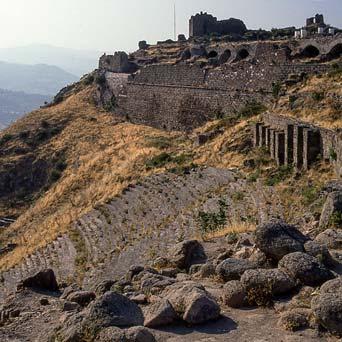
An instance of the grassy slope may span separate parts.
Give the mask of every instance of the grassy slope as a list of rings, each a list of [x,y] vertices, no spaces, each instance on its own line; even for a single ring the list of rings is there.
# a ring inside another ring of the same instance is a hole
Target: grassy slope
[[[248,120],[238,120],[234,122],[223,120],[209,123],[189,136],[178,132],[169,133],[148,127],[122,122],[111,114],[97,108],[91,102],[93,88],[89,87],[58,105],[31,113],[10,127],[5,133],[17,134],[23,130],[32,129],[42,120],[54,123],[68,119],[63,131],[37,150],[37,154],[45,155],[66,147],[67,168],[60,179],[22,214],[17,221],[0,236],[3,243],[14,242],[19,245],[14,251],[0,258],[0,269],[7,269],[38,248],[44,246],[62,233],[70,229],[72,222],[99,203],[104,202],[120,193],[127,186],[152,173],[159,172],[175,167],[181,168],[187,165],[195,164],[226,168],[239,168],[241,172],[253,182],[257,180],[266,184],[271,180],[281,195],[286,208],[286,214],[290,220],[299,213],[305,212],[310,201],[318,201],[319,190],[323,182],[334,177],[328,165],[317,165],[318,169],[299,176],[289,172],[279,171],[263,151],[254,151],[250,148],[251,140],[250,123],[258,118],[254,116]],[[218,126],[225,126],[225,132],[203,146],[195,147],[193,138],[199,133],[210,130]],[[243,165],[246,159],[252,159],[257,163],[253,169]],[[335,79],[324,78],[326,87],[335,87]],[[319,211],[320,202],[311,211]],[[150,168],[145,166],[151,164],[151,160],[156,164]],[[168,156],[165,162],[160,156]],[[314,190],[310,192],[313,184]]]

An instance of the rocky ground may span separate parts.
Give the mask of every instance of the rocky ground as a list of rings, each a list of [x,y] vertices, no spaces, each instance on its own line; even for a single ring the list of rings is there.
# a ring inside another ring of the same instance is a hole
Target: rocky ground
[[[228,234],[224,237],[200,243],[196,240],[186,240],[174,245],[167,251],[161,251],[149,265],[132,265],[123,277],[102,281],[92,288],[83,289],[75,284],[57,284],[53,270],[44,270],[20,282],[16,291],[7,298],[1,309],[1,320],[0,337],[2,341],[182,341],[321,341],[338,341],[342,333],[342,229],[327,229],[314,239],[302,233],[294,226],[278,221],[271,221],[258,226],[255,233]]]

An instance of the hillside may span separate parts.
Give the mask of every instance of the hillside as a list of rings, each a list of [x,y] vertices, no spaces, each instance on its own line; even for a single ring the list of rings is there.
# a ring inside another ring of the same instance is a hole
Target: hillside
[[[30,112],[35,109],[39,108],[41,106],[46,102],[50,102],[52,97],[42,95],[32,94],[28,94],[23,92],[7,91],[9,90],[0,89],[0,127],[3,128],[7,126],[12,122],[23,116],[25,114]]]
[[[58,92],[63,87],[78,80],[77,77],[69,73],[58,67],[50,65],[43,64],[29,65],[0,62],[0,88],[15,91],[19,91],[34,94],[38,94],[51,96]]]

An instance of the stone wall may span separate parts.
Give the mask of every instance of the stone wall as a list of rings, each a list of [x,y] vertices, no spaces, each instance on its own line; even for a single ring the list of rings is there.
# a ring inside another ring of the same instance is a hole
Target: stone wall
[[[265,147],[270,153],[271,157],[275,159],[278,165],[293,165],[298,169],[308,170],[317,160],[322,159],[333,164],[336,170],[337,175],[341,176],[342,172],[341,168],[342,164],[342,141],[341,137],[336,131],[320,127],[289,117],[269,113],[265,113],[261,122],[256,123],[254,129],[254,147]]]

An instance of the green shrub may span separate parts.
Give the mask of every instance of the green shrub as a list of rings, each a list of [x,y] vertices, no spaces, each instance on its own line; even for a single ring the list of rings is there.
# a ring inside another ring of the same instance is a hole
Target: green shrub
[[[272,89],[272,93],[274,97],[274,98],[278,98],[280,94],[281,88],[281,84],[278,82],[274,83],[273,82]]]
[[[42,120],[41,123],[41,127],[46,129],[49,128],[50,125],[48,121],[44,120]]]
[[[329,222],[329,226],[331,226],[333,228],[342,228],[342,212],[335,212],[330,218]]]
[[[319,102],[323,100],[325,96],[324,92],[315,92],[311,94],[312,99],[317,102]]]
[[[302,192],[302,196],[304,199],[304,204],[306,205],[311,204],[318,199],[319,193],[319,189],[318,189],[314,186],[307,186],[303,188]]]
[[[261,170],[259,169],[257,169],[257,170],[250,174],[247,178],[247,182],[252,183],[256,182],[258,178],[259,178],[261,174]]]
[[[159,168],[164,166],[168,163],[172,161],[172,156],[168,153],[164,152],[150,159],[146,162],[146,165],[147,169]]]
[[[29,131],[23,131],[19,133],[19,135],[20,139],[25,140],[29,137],[30,133]]]
[[[252,116],[260,114],[265,111],[266,111],[267,108],[262,104],[261,103],[256,101],[257,100],[252,100],[252,101],[245,103],[247,104],[238,111],[237,116],[242,119],[248,118]]]
[[[60,179],[60,178],[62,174],[62,172],[60,170],[54,169],[51,171],[50,178],[51,182],[55,182]]]
[[[227,222],[227,218],[226,213],[228,205],[227,204],[224,199],[220,199],[219,202],[219,208],[218,212],[210,212],[210,213],[202,211],[199,212],[197,217],[197,221],[199,225],[200,231],[203,233],[205,233],[217,231],[221,229],[225,226]]]
[[[102,86],[106,84],[106,78],[104,74],[99,74],[101,75],[97,75],[96,79],[95,77],[95,81],[98,85]]]
[[[268,186],[273,186],[277,184],[278,184],[286,179],[292,174],[293,170],[293,169],[292,165],[286,165],[281,166],[273,173],[266,179],[265,184]]]
[[[117,106],[117,100],[114,94],[109,101],[104,105],[104,109],[108,111],[114,111]]]
[[[84,85],[88,85],[93,84],[93,83],[95,79],[93,75],[88,75],[88,77],[87,75],[83,81]]]
[[[14,135],[10,134],[7,133],[3,135],[0,139],[0,145],[2,145],[10,141],[11,139],[12,141],[13,136]]]
[[[331,160],[336,161],[337,159],[337,154],[335,150],[331,147],[330,147],[329,151],[329,155],[331,159]]]

